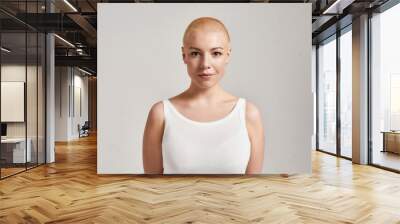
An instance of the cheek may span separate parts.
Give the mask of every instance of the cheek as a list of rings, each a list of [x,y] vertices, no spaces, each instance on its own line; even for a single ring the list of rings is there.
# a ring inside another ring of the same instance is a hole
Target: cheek
[[[216,61],[214,68],[216,69],[218,73],[223,73],[225,69],[226,64],[225,60],[221,59],[221,60]]]
[[[187,71],[190,76],[192,76],[195,72],[196,74],[197,69],[197,65],[194,61],[190,60],[188,60],[186,64],[187,66]]]
[[[191,59],[187,60],[187,65],[190,70],[197,69],[198,67],[198,61],[194,59]]]

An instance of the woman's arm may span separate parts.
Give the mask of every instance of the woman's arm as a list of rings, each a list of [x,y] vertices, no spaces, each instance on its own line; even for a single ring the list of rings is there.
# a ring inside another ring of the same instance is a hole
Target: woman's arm
[[[143,165],[145,174],[163,174],[162,146],[162,140],[164,129],[164,118],[163,103],[159,102],[152,106],[148,115],[143,137]]]
[[[259,174],[262,172],[264,156],[264,131],[262,123],[261,115],[258,109],[253,103],[247,102],[246,105],[246,125],[248,132],[251,144],[251,153],[249,162],[246,170],[246,174]]]

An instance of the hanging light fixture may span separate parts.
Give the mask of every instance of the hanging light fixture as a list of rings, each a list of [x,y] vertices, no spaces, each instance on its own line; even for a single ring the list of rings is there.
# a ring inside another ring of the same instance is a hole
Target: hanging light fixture
[[[12,51],[4,47],[1,47],[1,51],[3,51],[7,53],[10,53]]]
[[[78,12],[78,10],[69,2],[67,1],[69,0],[64,0],[64,1],[74,12]]]

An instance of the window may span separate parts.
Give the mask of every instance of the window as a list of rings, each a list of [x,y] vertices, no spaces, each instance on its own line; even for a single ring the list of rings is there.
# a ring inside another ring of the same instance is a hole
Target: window
[[[331,40],[319,46],[318,51],[318,121],[318,149],[332,153],[336,153],[336,83],[336,40],[334,36]]]
[[[400,170],[400,76],[400,65],[399,61],[400,43],[400,33],[398,28],[400,23],[400,3],[382,13],[374,15],[371,19],[371,37],[372,43],[371,56],[372,60],[371,69],[371,121],[372,153],[371,155],[373,164],[397,170]]]
[[[352,158],[352,38],[351,25],[340,37],[340,122],[341,120],[340,129],[340,137],[341,141],[340,154],[345,157]]]

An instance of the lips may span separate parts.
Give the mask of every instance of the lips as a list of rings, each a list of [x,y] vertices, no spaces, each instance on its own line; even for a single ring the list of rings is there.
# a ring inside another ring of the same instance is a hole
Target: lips
[[[215,74],[211,74],[204,73],[200,74],[197,76],[204,77],[210,77],[214,75]]]

